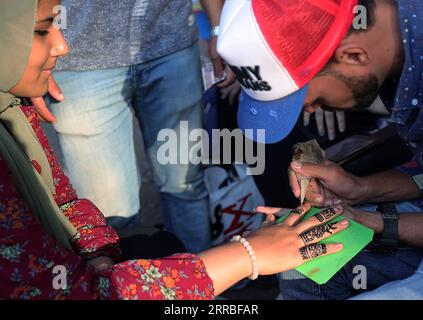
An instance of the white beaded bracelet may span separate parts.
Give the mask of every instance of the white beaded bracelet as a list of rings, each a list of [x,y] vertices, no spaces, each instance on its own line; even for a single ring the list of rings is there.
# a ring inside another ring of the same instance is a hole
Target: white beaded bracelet
[[[238,235],[234,236],[231,240],[231,242],[240,242],[248,252],[251,262],[252,269],[252,273],[249,277],[249,279],[254,280],[258,279],[259,274],[259,270],[256,257],[253,249],[249,242],[244,238]]]

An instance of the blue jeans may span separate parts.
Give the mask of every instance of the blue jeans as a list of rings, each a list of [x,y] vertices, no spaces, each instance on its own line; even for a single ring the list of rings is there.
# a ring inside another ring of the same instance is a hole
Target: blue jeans
[[[355,296],[358,299],[371,299],[372,293],[363,293],[368,291],[377,290],[374,292],[379,292],[375,299],[389,299],[395,297],[391,295],[383,295],[383,285],[387,285],[390,291],[394,284],[396,289],[401,288],[403,294],[402,299],[415,299],[419,291],[422,295],[423,289],[423,276],[418,270],[423,258],[423,249],[404,247],[400,247],[396,253],[392,254],[377,254],[365,249],[361,252],[345,266],[327,283],[323,285],[319,285],[294,270],[279,275],[281,295],[284,300],[342,300],[351,298]],[[367,289],[363,290],[359,289],[354,286],[354,280],[358,275],[354,270],[356,266],[364,266],[367,273]],[[398,212],[421,212],[422,209],[408,202],[396,204]],[[360,208],[367,211],[376,211],[376,206],[371,205],[367,206],[361,206]],[[407,280],[411,276],[413,281]],[[416,293],[415,288],[420,288]]]
[[[407,279],[395,281],[388,283],[377,289],[373,291],[361,294],[350,299],[353,300],[423,300],[423,262],[422,262],[415,274]]]
[[[156,140],[160,129],[178,129],[180,121],[188,121],[190,130],[202,127],[203,111],[201,69],[197,44],[188,48],[152,61],[130,67],[82,72],[55,72],[55,78],[67,98],[63,103],[51,103],[51,109],[58,121],[55,126],[64,158],[64,167],[80,196],[92,200],[116,227],[123,227],[124,221],[133,221],[140,208],[140,180],[134,145],[132,107],[140,124],[146,152],[153,171],[156,183],[160,191],[166,229],[180,238],[189,251],[198,252],[208,248],[211,242],[208,211],[208,194],[203,181],[203,171],[201,167],[189,164],[161,165],[157,159],[157,151],[161,144]]]

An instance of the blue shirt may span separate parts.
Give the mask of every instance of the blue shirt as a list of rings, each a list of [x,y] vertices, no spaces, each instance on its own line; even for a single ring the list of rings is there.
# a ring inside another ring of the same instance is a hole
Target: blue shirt
[[[395,97],[390,100],[383,99],[386,106],[391,112],[391,121],[397,124],[401,136],[416,156],[416,160],[423,166],[423,65],[423,24],[421,19],[423,19],[423,0],[397,0],[398,5],[400,25],[405,53],[405,65],[395,93]]]
[[[67,58],[58,60],[57,70],[78,71],[84,71],[100,69],[124,67],[146,62],[181,50],[193,44],[197,39],[197,30],[191,0],[62,0],[62,5],[66,8],[67,16],[67,28],[62,31],[70,47],[71,53]]]

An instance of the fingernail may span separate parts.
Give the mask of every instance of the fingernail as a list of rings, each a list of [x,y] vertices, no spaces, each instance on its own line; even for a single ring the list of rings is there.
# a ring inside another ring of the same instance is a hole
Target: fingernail
[[[345,226],[349,225],[349,221],[348,220],[344,220],[340,222],[340,225]]]
[[[321,203],[323,202],[323,198],[319,197],[315,199],[316,202]]]
[[[293,160],[292,165],[295,169],[300,169],[304,166],[303,165],[300,161],[294,161]]]
[[[59,96],[59,100],[61,101],[65,99],[63,98],[65,98],[63,93],[60,93]]]
[[[340,205],[336,206],[335,205],[334,210],[337,212],[341,212],[343,210],[342,206],[338,206]]]
[[[334,246],[336,250],[340,250],[344,248],[344,245],[342,244],[337,244]]]

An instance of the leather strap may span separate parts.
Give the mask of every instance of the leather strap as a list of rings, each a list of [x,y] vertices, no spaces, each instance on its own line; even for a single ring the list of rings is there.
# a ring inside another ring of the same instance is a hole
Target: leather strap
[[[384,225],[384,229],[382,234],[378,242],[378,247],[392,252],[397,250],[398,246],[398,223],[399,217],[398,213],[394,204],[383,204],[377,207],[377,211],[381,212],[383,216]]]

